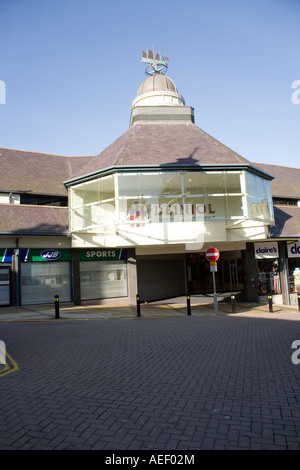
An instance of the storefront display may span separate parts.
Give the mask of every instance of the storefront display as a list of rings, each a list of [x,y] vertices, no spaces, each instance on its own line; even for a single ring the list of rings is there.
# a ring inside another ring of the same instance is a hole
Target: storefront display
[[[279,274],[278,260],[258,260],[257,277],[258,295],[277,294],[281,294]]]
[[[300,292],[300,243],[298,242],[287,243],[288,266],[288,272],[289,276],[288,280],[289,284],[289,294],[296,294]]]
[[[87,300],[122,297],[127,296],[127,275],[126,250],[118,249],[94,249],[92,250],[80,250],[80,273],[81,295],[81,300]]]
[[[298,267],[293,271],[294,283],[294,292],[300,292],[300,268]]]
[[[49,303],[53,302],[54,296],[58,295],[60,301],[71,301],[71,250],[35,249],[21,249],[21,293],[22,305],[44,303]]]
[[[279,257],[278,242],[266,242],[264,243],[254,243],[255,257],[257,260],[257,280],[258,294],[259,296],[271,294],[281,294],[281,289],[279,273],[279,268],[278,255]]]

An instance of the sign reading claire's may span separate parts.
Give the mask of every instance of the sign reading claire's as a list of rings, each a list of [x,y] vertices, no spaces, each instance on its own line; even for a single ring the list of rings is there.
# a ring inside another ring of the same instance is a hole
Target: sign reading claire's
[[[255,257],[255,259],[268,259],[277,258],[279,257],[278,244],[277,242],[261,242],[259,243],[254,243]]]
[[[125,260],[126,258],[126,250],[124,249],[106,248],[104,249],[100,248],[102,249],[96,249],[80,250],[80,261],[113,260]]]

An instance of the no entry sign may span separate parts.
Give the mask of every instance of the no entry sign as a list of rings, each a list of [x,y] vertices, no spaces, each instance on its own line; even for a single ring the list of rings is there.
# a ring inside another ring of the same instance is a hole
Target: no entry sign
[[[216,261],[218,260],[220,255],[218,250],[216,248],[212,247],[211,247],[206,251],[205,255],[207,260],[210,261]]]

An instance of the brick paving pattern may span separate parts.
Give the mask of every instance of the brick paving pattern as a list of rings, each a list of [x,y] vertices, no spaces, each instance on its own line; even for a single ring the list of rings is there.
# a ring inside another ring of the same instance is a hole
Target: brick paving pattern
[[[0,424],[0,449],[42,449],[131,450],[270,449],[300,449],[300,366],[291,362],[291,343],[300,337],[300,321],[282,316],[261,314],[257,315],[237,315],[160,318],[117,318],[113,319],[0,322],[0,338],[5,342],[7,351],[19,366],[19,370],[0,377],[0,390],[2,401]]]

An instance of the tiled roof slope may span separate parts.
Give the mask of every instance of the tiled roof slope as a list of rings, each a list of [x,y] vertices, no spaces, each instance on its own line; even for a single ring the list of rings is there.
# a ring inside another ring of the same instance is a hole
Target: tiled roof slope
[[[17,150],[0,148],[0,190],[12,192],[29,192],[33,194],[48,194],[61,196],[67,194],[63,181],[72,177],[74,171],[84,163],[90,157],[69,157]]]
[[[181,123],[145,123],[132,126],[122,135],[96,157],[86,160],[86,164],[74,171],[72,176],[79,177],[116,166],[163,165],[169,165],[173,164],[182,165],[220,164],[237,164],[244,163],[248,164],[250,162],[209,135],[192,123],[185,124]]]
[[[68,233],[68,207],[51,207],[47,206],[10,204],[0,204],[0,233],[14,233],[23,234],[27,233],[34,234],[55,234],[60,235]]]
[[[294,168],[283,166],[272,165],[268,164],[254,163],[256,167],[274,176],[274,178],[271,183],[273,197],[288,197],[293,198],[300,199],[300,189],[299,185],[300,175],[300,168]]]
[[[299,186],[300,172],[300,168],[295,168],[268,164],[254,163],[256,167],[272,175],[274,178],[271,182],[272,193],[273,197],[286,198],[291,198],[300,199],[300,190]],[[274,206],[275,225],[269,229],[271,237],[300,237],[300,207],[292,206],[281,206],[283,207]]]
[[[278,207],[274,206],[275,225],[272,227],[270,227],[270,231],[271,237],[275,238],[280,237],[300,237],[300,207]]]

